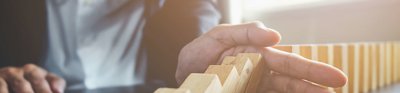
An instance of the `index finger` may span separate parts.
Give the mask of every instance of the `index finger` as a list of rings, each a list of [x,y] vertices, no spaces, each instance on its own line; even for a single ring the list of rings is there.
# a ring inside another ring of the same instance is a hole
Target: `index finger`
[[[225,47],[229,47],[241,45],[249,45],[266,47],[268,46],[272,46],[276,44],[280,41],[281,37],[279,33],[276,31],[272,29],[265,27],[263,23],[258,21],[254,21],[256,22],[244,23],[246,24],[230,25],[221,25],[217,27],[216,27],[211,31],[205,34],[205,35],[210,37],[216,40],[225,45]]]
[[[303,79],[329,87],[340,87],[345,85],[347,81],[347,78],[343,72],[342,72],[338,69],[332,66],[315,61],[307,59],[298,55],[278,50],[273,48],[268,47],[262,50],[264,59],[265,60],[268,67],[272,70],[276,72],[294,77],[299,79]]]

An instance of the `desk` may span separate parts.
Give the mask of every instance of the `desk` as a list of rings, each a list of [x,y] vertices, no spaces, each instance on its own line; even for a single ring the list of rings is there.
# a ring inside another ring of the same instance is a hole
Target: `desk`
[[[153,93],[153,91],[159,87],[157,87],[149,85],[140,85],[138,86],[125,86],[115,87],[111,87],[95,89],[86,89],[70,90],[66,90],[65,93]]]

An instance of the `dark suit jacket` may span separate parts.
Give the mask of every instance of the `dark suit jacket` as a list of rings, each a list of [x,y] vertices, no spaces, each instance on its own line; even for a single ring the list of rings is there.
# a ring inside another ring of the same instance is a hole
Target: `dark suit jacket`
[[[146,23],[144,31],[143,43],[141,48],[142,54],[146,56],[148,67],[146,80],[149,82],[165,82],[170,86],[174,86],[176,82],[174,78],[179,50],[183,47],[183,46],[198,36],[203,32],[218,24],[220,17],[219,13],[211,0],[165,0],[165,2],[159,2],[163,0],[146,0]],[[46,4],[45,0],[2,0],[0,4],[0,67],[9,66],[20,66],[29,63],[40,64],[44,59],[47,51],[47,23]],[[159,7],[160,3],[163,3],[163,7]]]

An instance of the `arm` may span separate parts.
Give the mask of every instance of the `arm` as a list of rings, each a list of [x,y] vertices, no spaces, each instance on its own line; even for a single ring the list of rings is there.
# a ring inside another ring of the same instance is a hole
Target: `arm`
[[[149,81],[154,80],[162,80],[167,82],[171,86],[177,85],[174,77],[178,60],[178,55],[181,48],[185,45],[204,32],[209,30],[218,24],[220,17],[220,15],[218,11],[211,0],[165,0],[163,7],[152,15],[148,17],[147,23],[145,27],[144,38],[143,43],[147,50],[148,56],[148,73],[147,77]]]

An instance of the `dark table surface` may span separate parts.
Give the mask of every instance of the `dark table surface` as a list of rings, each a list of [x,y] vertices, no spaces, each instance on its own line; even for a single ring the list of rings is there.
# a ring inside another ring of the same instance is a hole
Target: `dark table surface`
[[[71,90],[73,89],[68,89],[64,92],[67,93],[152,93],[159,87],[152,85],[139,85],[135,86],[128,86],[112,87],[103,88],[93,89],[77,89]]]
[[[89,90],[85,89],[77,90],[68,90],[64,93],[153,93],[155,89],[159,88],[157,87],[146,85],[140,85],[138,86],[133,86],[115,87],[103,88],[97,89],[93,89]],[[400,82],[398,83],[384,87],[374,91],[370,92],[371,93],[400,93]]]

